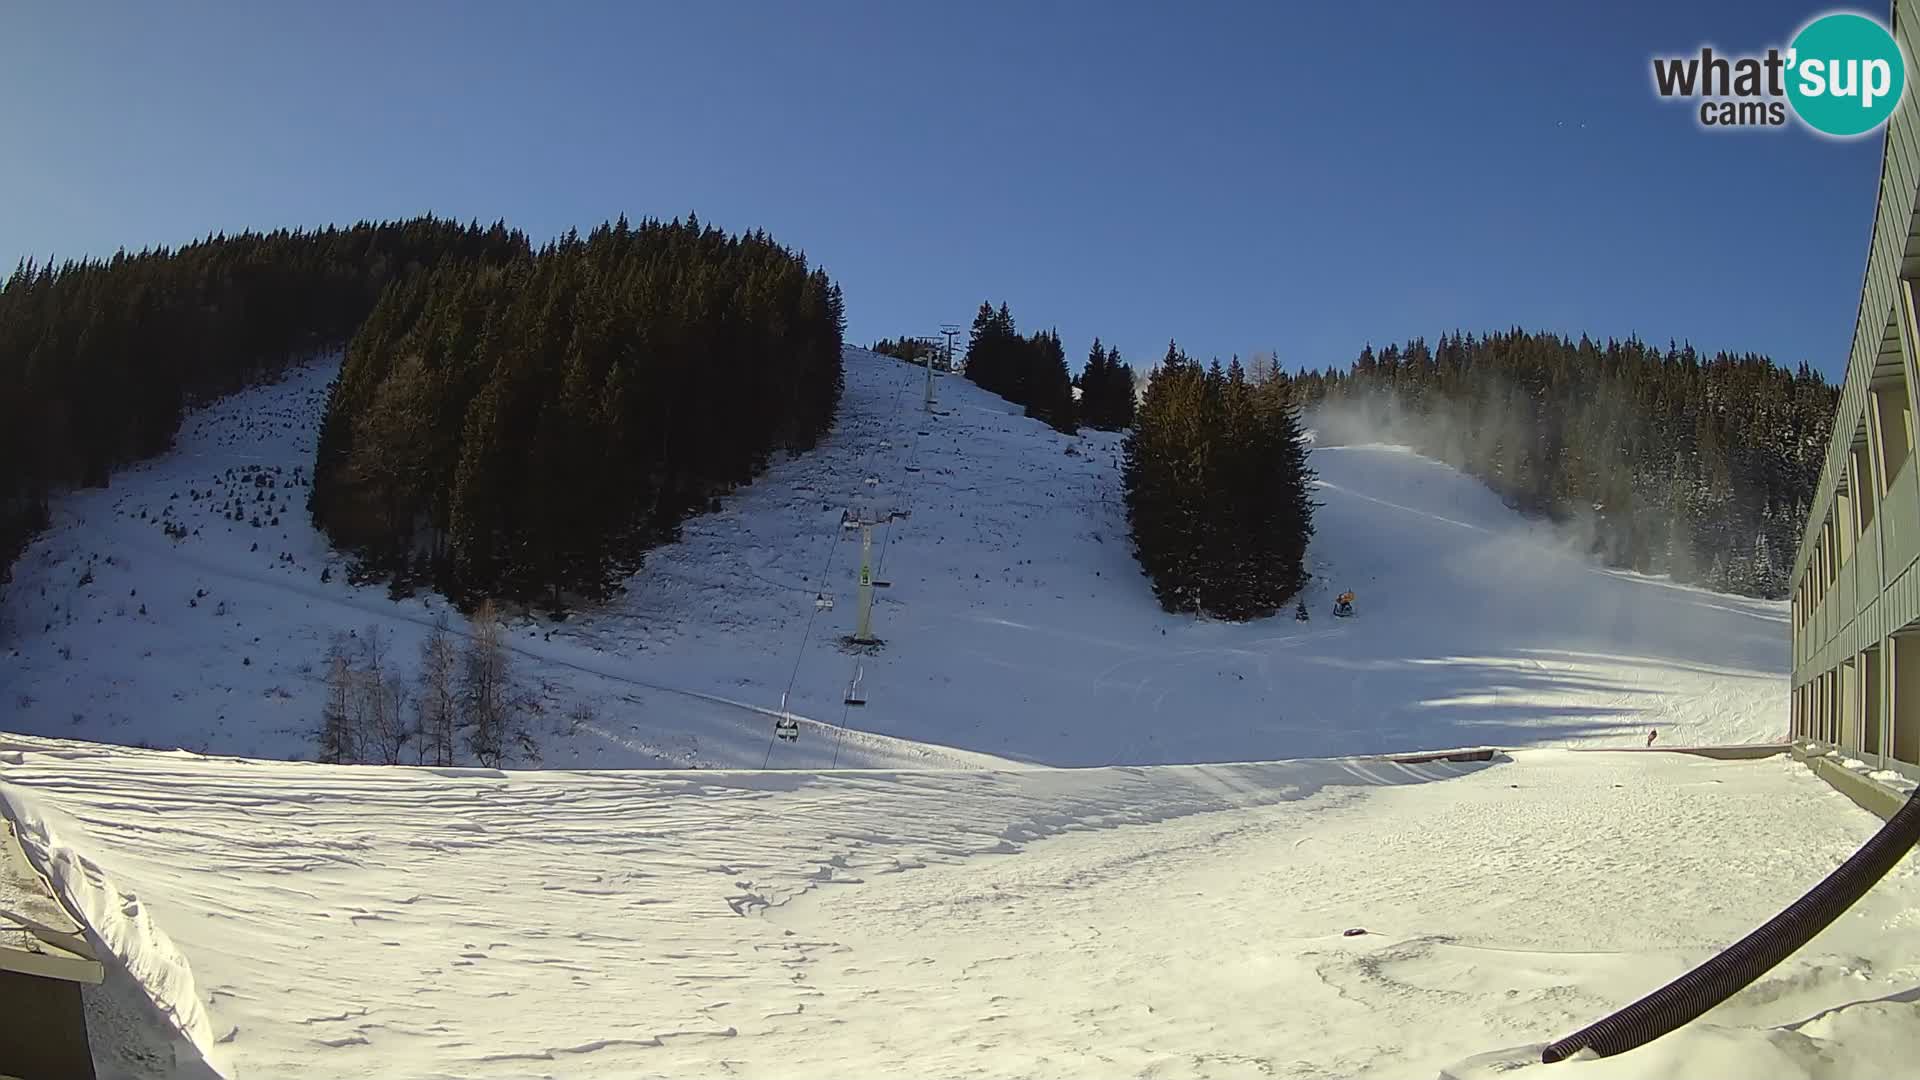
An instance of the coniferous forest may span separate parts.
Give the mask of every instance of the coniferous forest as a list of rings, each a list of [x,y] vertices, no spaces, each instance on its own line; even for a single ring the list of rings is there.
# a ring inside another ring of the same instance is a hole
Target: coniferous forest
[[[1124,498],[1137,557],[1164,609],[1236,620],[1272,615],[1306,584],[1305,553],[1313,531],[1307,447],[1287,379],[1274,373],[1257,381],[1249,378],[1237,360],[1223,371],[1217,361],[1204,370],[1171,342],[1166,357],[1150,376],[1133,425],[1124,439]]]
[[[1074,433],[1078,426],[1072,383],[1062,343],[1056,331],[1040,331],[1025,337],[1018,334],[1012,315],[1004,302],[997,310],[983,301],[973,323],[965,356],[965,376],[977,385],[1025,408],[1025,415],[1041,420],[1063,433]]]
[[[399,586],[425,580],[460,600],[494,596],[561,607],[572,597],[601,598],[686,517],[757,474],[777,451],[805,451],[829,429],[840,393],[843,304],[838,287],[798,255],[757,232],[736,236],[689,221],[631,225],[624,219],[505,263],[452,259],[387,291],[350,344],[321,428],[310,507],[317,525]]]
[[[188,406],[273,377],[290,361],[347,346],[323,424],[310,508],[318,525],[400,589],[426,579],[461,599],[596,597],[685,516],[751,476],[777,451],[809,448],[829,426],[839,395],[843,308],[838,286],[762,233],[731,236],[689,221],[614,224],[534,250],[522,232],[422,217],[410,221],[214,237],[186,246],[45,267],[23,262],[0,291],[0,583],[21,549],[47,521],[49,496],[69,487],[106,485],[114,468],[166,450]]]
[[[412,220],[303,231],[217,235],[189,245],[52,265],[22,262],[0,289],[0,491],[0,583],[25,543],[46,524],[49,496],[65,488],[106,485],[113,469],[168,448],[186,407],[269,377],[290,359],[336,347],[350,337],[389,284],[448,257],[499,261],[527,251],[526,238],[498,224],[487,228],[424,217]]]
[[[1315,422],[1336,437],[1344,426],[1367,437],[1391,437],[1480,478],[1516,508],[1589,529],[1593,553],[1608,564],[1759,597],[1782,598],[1826,449],[1838,391],[1804,364],[1792,372],[1756,354],[1702,356],[1686,345],[1658,349],[1637,340],[1597,342],[1515,330],[1478,337],[1455,333],[1431,347],[1421,338],[1375,352],[1369,346],[1348,369],[1305,374],[1293,380],[1302,403],[1319,409]]]
[[[932,356],[936,370],[944,370],[943,350],[922,339],[903,336],[898,340],[883,338],[871,345],[870,351],[915,364],[924,364]]]
[[[1081,391],[1079,414],[1081,422],[1090,427],[1108,431],[1124,430],[1134,423],[1136,408],[1136,389],[1133,369],[1123,361],[1117,348],[1104,349],[1096,336],[1077,384]]]

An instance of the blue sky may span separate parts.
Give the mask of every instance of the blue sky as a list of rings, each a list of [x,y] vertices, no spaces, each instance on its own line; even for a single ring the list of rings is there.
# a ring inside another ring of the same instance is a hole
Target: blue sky
[[[1513,325],[1755,351],[1842,371],[1871,224],[1881,141],[1827,142],[1800,129],[1704,133],[1686,105],[1655,100],[1650,56],[1781,44],[1821,6],[1774,3],[1465,4],[971,3],[373,4],[18,4],[0,10],[0,257],[97,254],[227,230],[436,213],[516,223],[539,238],[615,216],[698,214],[726,228],[763,227],[827,267],[848,292],[850,336],[860,342],[969,320],[981,298],[1008,301],[1023,329],[1056,325],[1076,363],[1096,333],[1138,362],[1156,358],[1170,336],[1200,357],[1274,349],[1288,365],[1344,363],[1366,342]]]

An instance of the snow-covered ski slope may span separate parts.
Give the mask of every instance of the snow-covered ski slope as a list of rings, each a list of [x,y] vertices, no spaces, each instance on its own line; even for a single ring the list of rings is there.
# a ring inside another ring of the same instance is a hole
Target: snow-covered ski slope
[[[920,412],[923,371],[850,347],[838,426],[817,450],[775,465],[656,553],[611,606],[562,624],[523,617],[512,634],[522,673],[547,703],[538,730],[549,767],[955,767],[1241,761],[1486,744],[1508,746],[1637,745],[1653,727],[1665,744],[1769,740],[1785,732],[1786,608],[1591,568],[1467,476],[1392,446],[1321,447],[1311,457],[1320,479],[1310,623],[1280,617],[1238,626],[1161,613],[1128,550],[1114,434],[1060,435],[959,378],[938,379],[939,416]],[[381,587],[355,587],[304,515],[305,488],[285,486],[310,463],[329,364],[317,363],[189,416],[174,453],[116,476],[112,487],[60,499],[54,527],[21,558],[4,610],[11,627],[0,649],[0,694],[12,731],[264,757],[311,757],[328,635],[380,623],[404,665],[443,602],[427,596],[395,604]],[[891,521],[874,529],[878,653],[855,658],[838,642],[853,630],[860,533],[839,527],[846,509]],[[798,745],[770,744],[768,732],[791,680],[790,709],[804,720]],[[275,477],[267,502],[247,501],[240,523],[215,513],[234,492],[257,501],[251,468]],[[1359,617],[1330,619],[1332,596],[1357,590]],[[866,706],[842,704],[858,667]],[[197,529],[178,542],[161,533],[162,519]],[[583,702],[595,715],[578,724],[566,715]]]
[[[1532,750],[1492,763],[1403,765],[1360,759],[1225,765],[945,772],[488,772],[258,762],[16,737],[0,739],[0,807],[105,945],[112,974],[91,1003],[103,1077],[1109,1077],[1432,1077],[1463,1058],[1560,1037],[1665,982],[1772,915],[1868,837],[1879,822],[1785,757],[1727,764],[1682,755]],[[1630,1055],[1485,1076],[1838,1078],[1904,1075],[1920,1050],[1920,872],[1910,860],[1810,946],[1700,1022]]]
[[[1785,609],[1593,568],[1457,472],[1392,446],[1321,447],[1311,620],[1229,625],[1160,612],[1126,548],[1114,435],[1059,436],[957,378],[939,380],[940,416],[918,411],[923,372],[852,348],[838,427],[817,451],[782,461],[650,558],[618,601],[562,624],[519,617],[511,634],[521,675],[541,693],[544,771],[348,768],[250,759],[310,756],[326,638],[379,623],[403,662],[444,603],[352,585],[288,491],[278,526],[216,516],[232,474],[257,501],[250,465],[284,482],[309,464],[326,364],[196,413],[173,453],[60,503],[55,526],[19,563],[0,673],[0,804],[110,958],[108,986],[89,996],[102,1074],[109,1077],[1158,1076],[1429,1077],[1462,1057],[1563,1035],[1692,965],[1788,903],[1869,835],[1877,822],[1786,759],[1740,763],[1565,748],[1773,739],[1785,729]],[[1633,1056],[1542,1071],[1572,1076],[1874,1076],[1895,1074],[1919,1053],[1920,878],[1905,864],[1854,913],[1706,1021]],[[875,529],[877,653],[848,654],[860,534],[840,527],[845,509],[892,521]],[[1400,765],[1351,755],[1474,744],[1513,750],[1493,763]],[[768,737],[790,679],[799,744]],[[1355,589],[1359,617],[1330,619],[1332,596]],[[856,669],[868,704],[842,704]],[[163,535],[155,516],[187,524],[185,540]],[[101,744],[179,745],[214,756]]]

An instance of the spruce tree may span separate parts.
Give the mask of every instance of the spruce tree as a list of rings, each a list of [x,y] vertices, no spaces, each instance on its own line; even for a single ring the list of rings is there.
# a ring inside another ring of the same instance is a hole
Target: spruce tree
[[[1077,430],[1076,412],[1070,376],[1062,343],[1056,331],[1051,330],[1035,334],[1026,344],[1025,360],[1028,367],[1026,415],[1042,420],[1062,433],[1071,434]]]
[[[1223,369],[1216,361],[1204,372],[1171,343],[1166,357],[1149,379],[1139,412],[1124,441],[1123,485],[1136,553],[1165,609],[1237,620],[1272,615],[1306,583],[1305,554],[1312,532],[1311,474],[1297,411],[1289,400],[1250,383],[1237,361]]]
[[[1109,348],[1106,368],[1110,386],[1106,392],[1106,418],[1110,430],[1120,430],[1131,426],[1134,422],[1136,406],[1136,384],[1133,368],[1122,361],[1118,348]]]

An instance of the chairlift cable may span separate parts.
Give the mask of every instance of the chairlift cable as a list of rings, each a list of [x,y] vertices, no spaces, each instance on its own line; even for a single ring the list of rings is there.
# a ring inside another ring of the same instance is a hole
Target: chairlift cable
[[[803,629],[787,685],[782,697],[782,717],[790,716],[788,703],[806,654],[805,650],[815,623],[822,608],[816,603]],[[824,587],[831,570],[833,559],[841,541],[840,526],[836,525],[830,537],[825,560],[816,588],[817,595],[824,595]],[[769,767],[773,747],[781,732],[776,718],[763,759],[763,771]],[[860,475],[867,475],[880,443],[890,441],[882,438],[868,449],[859,471]],[[888,423],[890,427],[897,419],[907,380],[902,380],[896,389],[893,414]],[[843,714],[842,725],[844,729],[846,710],[850,707],[843,702]],[[838,749],[837,742],[834,759],[837,765]]]

